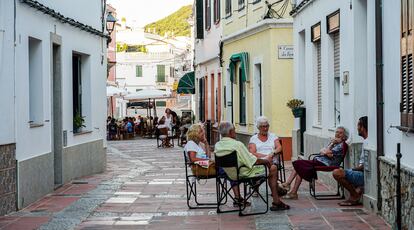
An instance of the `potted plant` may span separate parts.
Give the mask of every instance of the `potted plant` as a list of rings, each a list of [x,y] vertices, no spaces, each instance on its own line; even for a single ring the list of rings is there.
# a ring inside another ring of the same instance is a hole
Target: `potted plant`
[[[74,132],[77,133],[82,131],[82,128],[87,127],[84,125],[85,121],[84,117],[80,115],[79,111],[78,114],[77,112],[73,119],[74,128]]]
[[[293,114],[295,118],[303,117],[305,112],[305,108],[303,106],[304,102],[302,100],[298,99],[292,99],[287,102],[287,106],[291,109]]]

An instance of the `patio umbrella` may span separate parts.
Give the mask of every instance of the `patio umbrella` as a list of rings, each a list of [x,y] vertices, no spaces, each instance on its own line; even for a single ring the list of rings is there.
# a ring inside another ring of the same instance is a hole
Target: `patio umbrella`
[[[130,102],[147,100],[152,99],[166,99],[171,98],[171,93],[169,92],[156,89],[145,89],[138,92],[132,93],[125,96],[124,99],[129,100]]]

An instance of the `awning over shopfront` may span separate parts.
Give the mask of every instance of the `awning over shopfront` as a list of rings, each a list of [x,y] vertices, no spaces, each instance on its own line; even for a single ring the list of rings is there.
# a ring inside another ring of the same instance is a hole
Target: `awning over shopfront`
[[[249,67],[248,60],[248,53],[246,52],[240,52],[242,53],[235,54],[230,57],[230,62],[229,66],[230,72],[230,78],[231,82],[235,82],[235,76],[236,66],[237,62],[240,62],[241,75],[241,79],[243,82],[248,81],[248,76],[249,70],[248,65]]]
[[[171,94],[170,92],[154,89],[145,89],[138,92],[129,94],[124,97],[124,99],[128,100],[129,102],[142,101],[152,99],[166,99],[171,98]]]
[[[193,72],[189,72],[187,73],[182,77],[181,78],[178,84],[177,93],[180,94],[195,94],[195,79],[194,70]]]

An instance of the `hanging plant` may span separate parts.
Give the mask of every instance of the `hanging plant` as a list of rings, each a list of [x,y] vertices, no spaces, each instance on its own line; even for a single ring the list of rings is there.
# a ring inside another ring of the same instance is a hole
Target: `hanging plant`
[[[293,114],[295,118],[303,117],[305,112],[305,108],[303,107],[304,103],[305,102],[299,99],[292,99],[287,102],[287,107],[289,107],[292,111]]]

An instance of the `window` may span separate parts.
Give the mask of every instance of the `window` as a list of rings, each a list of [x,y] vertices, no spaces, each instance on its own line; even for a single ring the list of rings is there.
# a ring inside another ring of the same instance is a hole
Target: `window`
[[[239,11],[244,9],[245,7],[245,0],[238,0],[238,9]]]
[[[157,65],[157,82],[165,82],[165,65]]]
[[[73,97],[73,116],[75,121],[76,116],[77,117],[83,117],[82,112],[82,84],[81,63],[81,56],[79,55],[74,54],[72,57],[72,71]],[[77,128],[74,121],[74,133],[75,132],[77,132],[78,128],[78,126]]]
[[[42,52],[42,44],[41,40],[38,40],[34,38],[29,37],[29,98],[29,119],[30,119],[29,123],[32,125],[38,125],[43,123],[43,85]]]
[[[205,29],[208,30],[211,28],[211,0],[205,0]]]
[[[142,91],[144,89],[136,89],[136,92]]]
[[[136,68],[136,77],[142,77],[143,75],[143,66],[141,65],[137,65]]]
[[[87,127],[85,128],[90,128],[91,120],[91,109],[92,105],[91,102],[91,98],[90,71],[91,71],[89,55],[87,55],[76,53],[72,53],[72,79],[73,113],[73,129],[74,133],[82,131],[79,125]],[[80,125],[79,120],[81,117],[83,121],[82,121]]]
[[[226,17],[230,17],[232,14],[232,0],[225,0],[225,13]]]
[[[401,67],[401,103],[400,107],[401,117],[401,126],[403,127],[414,128],[414,106],[413,65],[413,55],[412,51],[413,43],[413,34],[412,30],[413,20],[412,0],[402,0],[401,5],[401,41],[400,45],[401,49],[401,59],[400,63]]]
[[[166,101],[156,101],[156,107],[166,107]]]
[[[242,68],[239,68],[239,77],[238,81],[239,85],[239,113],[240,119],[239,121],[240,125],[246,125],[246,84],[242,77]]]
[[[220,6],[220,0],[214,0],[214,23],[217,24],[220,22],[221,13],[219,12],[221,12],[220,9],[221,11]]]
[[[170,69],[170,77],[173,78],[175,77],[175,71],[174,67],[171,66],[169,69]]]
[[[203,39],[204,37],[203,19],[203,0],[196,0],[196,38],[199,39]]]

